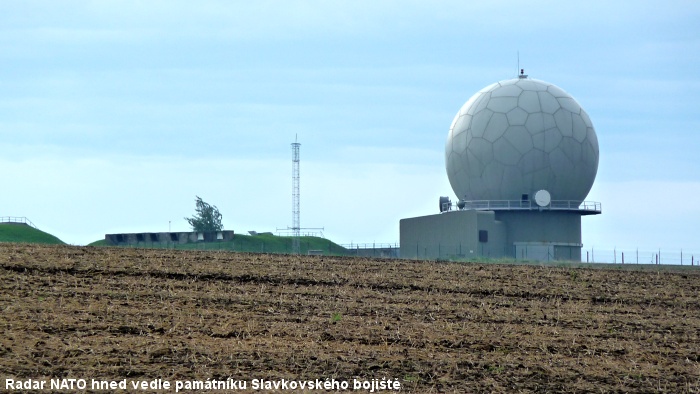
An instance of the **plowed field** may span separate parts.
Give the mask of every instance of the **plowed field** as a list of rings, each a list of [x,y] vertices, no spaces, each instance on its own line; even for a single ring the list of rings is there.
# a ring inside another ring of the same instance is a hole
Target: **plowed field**
[[[161,379],[171,382],[213,379],[247,381],[247,392],[277,392],[252,389],[253,379],[302,381],[332,379],[350,382],[349,392],[369,392],[352,390],[352,380],[389,379],[400,381],[402,392],[563,392],[700,392],[700,271],[686,270],[677,272],[444,263],[395,260],[132,249],[2,244],[0,248],[0,391],[7,392],[6,380],[68,378],[135,381]],[[279,392],[305,392],[300,389]]]

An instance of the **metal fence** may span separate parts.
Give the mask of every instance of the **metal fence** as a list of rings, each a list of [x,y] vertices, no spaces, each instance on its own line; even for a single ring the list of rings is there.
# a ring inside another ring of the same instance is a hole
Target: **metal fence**
[[[419,243],[408,245],[403,245],[404,255],[399,255],[398,257],[410,259],[417,259],[421,260],[426,259],[465,261],[491,259],[514,258],[516,249],[512,246],[499,248],[493,247],[484,243],[480,243],[474,247],[466,243],[447,243],[425,244]]]
[[[665,249],[615,248],[611,249],[590,247],[581,249],[581,262],[586,263],[674,265],[700,266],[700,251],[696,249]],[[266,242],[261,240],[252,242],[206,242],[181,244],[173,243],[140,243],[123,247],[201,250],[215,250],[245,252],[293,254],[292,243]],[[501,250],[483,249],[483,244],[471,250],[464,245],[454,245],[440,244],[429,247],[418,245],[413,249],[416,259],[433,259],[463,261],[497,259],[515,259],[515,247]],[[325,245],[313,244],[301,241],[301,254],[348,255],[363,257],[390,258],[402,258],[399,243],[357,243],[343,244],[339,247],[330,242]],[[554,253],[546,256],[543,261],[572,261],[554,249]],[[528,256],[519,260],[536,260]]]
[[[36,227],[30,220],[25,217],[1,216],[3,217],[0,217],[0,223],[11,223],[22,224],[26,224],[32,227],[36,228]]]
[[[346,254],[353,256],[364,257],[391,258],[399,258],[400,248],[398,243],[351,243],[349,244],[345,244],[339,245],[346,249]]]
[[[594,248],[582,248],[582,262],[595,262],[615,264],[626,264],[679,265],[696,266],[700,265],[700,250],[696,249],[681,249],[659,248],[655,249],[625,248],[599,249]]]
[[[671,265],[700,266],[700,249],[682,249],[660,248],[655,249],[641,248],[615,248],[611,249],[603,248],[599,249],[594,247],[588,248],[583,247],[581,251],[581,262],[586,263]],[[480,260],[489,259],[509,258],[523,260],[532,259],[532,256],[516,256],[515,247],[507,247],[502,250],[484,248],[484,244],[479,244],[476,249],[468,249],[465,244],[438,244],[436,245],[415,245],[404,249],[411,251],[411,258],[422,259],[434,259],[466,261],[472,259]],[[369,257],[394,257],[399,258],[408,256],[400,256],[400,243],[353,243],[341,245],[355,255]],[[538,260],[547,261],[571,261],[566,248],[557,249],[556,245],[547,256],[538,256]],[[394,250],[396,253],[387,253],[387,250]]]
[[[377,243],[373,242],[371,243],[359,243],[341,244],[341,246],[347,249],[358,249],[379,248],[399,248],[399,242],[393,243]]]

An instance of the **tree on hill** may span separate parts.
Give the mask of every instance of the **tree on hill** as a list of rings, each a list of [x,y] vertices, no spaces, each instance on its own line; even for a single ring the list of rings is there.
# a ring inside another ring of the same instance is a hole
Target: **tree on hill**
[[[223,230],[222,220],[222,216],[217,207],[204,202],[199,196],[196,196],[196,214],[190,218],[185,218],[188,222],[194,231],[198,232],[215,231],[219,231]]]

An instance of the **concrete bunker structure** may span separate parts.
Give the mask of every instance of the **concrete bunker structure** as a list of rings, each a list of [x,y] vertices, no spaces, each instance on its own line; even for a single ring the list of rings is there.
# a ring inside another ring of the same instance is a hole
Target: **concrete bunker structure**
[[[221,231],[199,232],[170,232],[148,233],[131,233],[105,234],[105,240],[108,245],[121,246],[131,245],[170,244],[180,244],[202,242],[214,242],[231,241],[234,237],[234,230],[223,230]]]

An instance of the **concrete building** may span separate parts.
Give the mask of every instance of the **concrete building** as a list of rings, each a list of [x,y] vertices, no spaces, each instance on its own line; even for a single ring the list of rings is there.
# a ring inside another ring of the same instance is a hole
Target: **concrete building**
[[[592,186],[597,172],[599,157],[597,137],[590,118],[573,97],[555,85],[529,78],[522,73],[518,78],[499,82],[482,89],[469,99],[457,113],[449,130],[445,154],[447,176],[458,200],[454,205],[448,197],[440,197],[439,214],[400,220],[400,254],[402,258],[431,258],[510,257],[533,260],[581,260],[581,216],[601,213],[601,203],[584,201]]]

